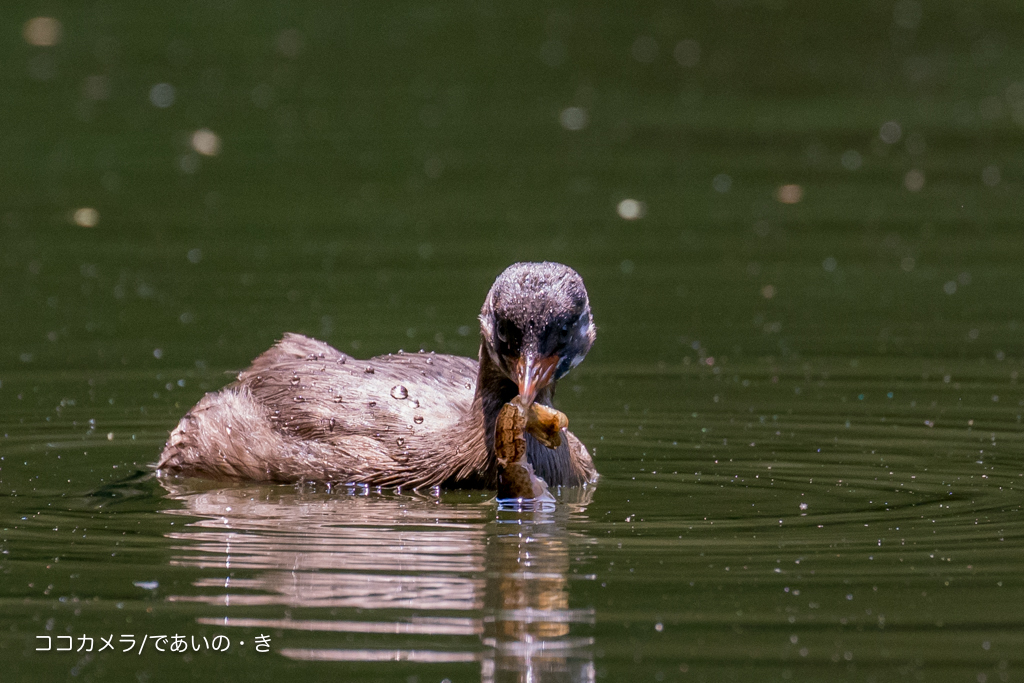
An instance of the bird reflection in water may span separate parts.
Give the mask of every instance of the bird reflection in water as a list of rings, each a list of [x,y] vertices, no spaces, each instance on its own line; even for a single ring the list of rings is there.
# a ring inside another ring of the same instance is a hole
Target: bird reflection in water
[[[540,511],[526,512],[499,510],[487,551],[488,577],[486,595],[488,615],[485,619],[484,644],[494,649],[491,658],[483,662],[483,679],[534,681],[539,680],[591,681],[595,678],[592,656],[589,650],[592,638],[572,634],[572,624],[594,623],[594,608],[571,609],[569,605],[569,587],[571,546],[584,543],[587,539],[570,535],[566,530],[565,523],[554,518],[560,509],[556,507],[550,512]]]
[[[570,609],[570,579],[583,579],[570,565],[593,539],[567,528],[570,521],[583,519],[593,488],[571,489],[557,504],[534,510],[499,509],[486,493],[455,492],[438,498],[376,494],[360,488],[342,493],[253,485],[221,487],[208,483],[162,482],[162,486],[184,507],[166,513],[201,518],[169,536],[177,542],[172,564],[197,570],[191,594],[169,596],[169,601],[201,603],[220,609],[197,620],[204,624],[275,632],[274,651],[291,659],[348,662],[390,661],[479,664],[483,681],[594,681],[592,640],[586,632],[594,622],[593,608]]]

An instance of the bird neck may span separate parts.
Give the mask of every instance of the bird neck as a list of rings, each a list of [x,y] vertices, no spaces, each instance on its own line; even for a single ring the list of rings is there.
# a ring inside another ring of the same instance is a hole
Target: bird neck
[[[496,365],[482,342],[479,352],[479,367],[475,401],[479,401],[483,416],[483,427],[485,443],[489,460],[493,462],[495,457],[494,446],[494,431],[498,415],[502,407],[518,395],[518,389],[514,382],[507,378]]]

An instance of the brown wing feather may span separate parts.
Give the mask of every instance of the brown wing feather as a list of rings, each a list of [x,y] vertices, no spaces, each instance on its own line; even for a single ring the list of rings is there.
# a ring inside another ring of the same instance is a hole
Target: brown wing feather
[[[360,448],[350,467],[379,485],[402,484],[414,478],[418,484],[429,485],[467,474],[486,460],[482,438],[473,438],[476,431],[483,433],[478,411],[473,410],[476,363],[468,358],[420,353],[381,356],[365,361],[355,360],[323,343],[291,333],[260,357],[240,375],[238,384],[265,408],[273,428],[286,436],[311,444],[322,444],[327,459],[331,448],[350,451],[354,445],[372,442],[375,448]]]

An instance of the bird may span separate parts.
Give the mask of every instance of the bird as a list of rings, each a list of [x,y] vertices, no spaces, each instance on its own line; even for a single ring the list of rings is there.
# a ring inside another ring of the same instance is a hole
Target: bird
[[[184,416],[170,434],[156,466],[160,474],[200,477],[214,480],[289,483],[317,482],[417,490],[436,487],[494,489],[499,478],[494,439],[496,418],[504,405],[516,397],[524,405],[552,406],[557,382],[584,359],[597,336],[587,292],[580,274],[568,266],[552,262],[522,262],[511,265],[498,275],[486,296],[480,315],[480,345],[477,359],[426,352],[400,352],[359,361],[321,341],[289,332],[225,387],[205,395]],[[576,436],[564,428],[557,445],[537,434],[526,432],[526,457],[535,474],[551,487],[582,486],[595,482],[598,475],[589,451]]]

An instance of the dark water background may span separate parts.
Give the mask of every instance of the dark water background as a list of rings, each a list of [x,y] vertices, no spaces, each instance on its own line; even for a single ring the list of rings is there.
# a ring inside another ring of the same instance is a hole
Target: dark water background
[[[180,681],[219,678],[426,681],[519,680],[692,680],[1009,681],[1024,677],[1024,561],[1022,396],[1024,119],[1024,7],[1015,2],[766,2],[505,4],[495,3],[101,2],[8,2],[0,11],[0,561],[0,680]],[[593,353],[560,386],[558,400],[603,473],[595,490],[567,493],[554,511],[502,512],[483,491],[429,497],[129,478],[155,460],[168,431],[204,391],[216,389],[286,331],[306,332],[360,357],[406,348],[476,355],[476,314],[491,280],[511,261],[560,259],[586,279],[600,332]],[[121,637],[231,638],[228,652],[127,652]],[[75,652],[38,652],[47,637]],[[255,651],[258,635],[270,635],[270,654]]]

